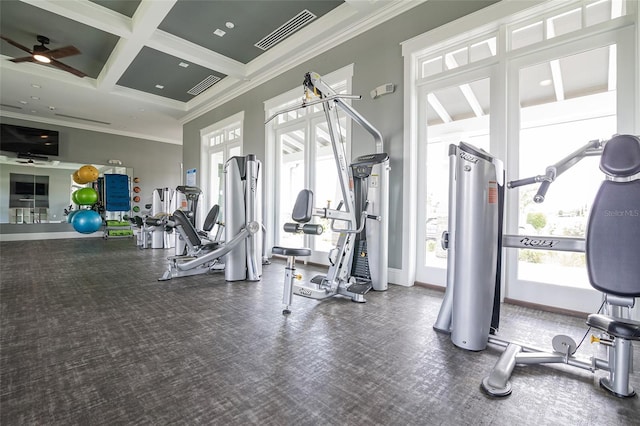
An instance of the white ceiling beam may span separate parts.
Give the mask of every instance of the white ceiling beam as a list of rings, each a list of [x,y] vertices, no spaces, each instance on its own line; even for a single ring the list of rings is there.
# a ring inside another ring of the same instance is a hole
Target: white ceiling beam
[[[608,73],[608,91],[612,91],[616,90],[617,86],[617,48],[616,44],[609,45]]]
[[[562,74],[559,62],[559,60],[551,60],[549,64],[551,69],[552,78],[556,99],[558,101],[562,101],[565,99],[564,90],[562,79]]]
[[[453,121],[446,110],[437,98],[432,92],[427,95],[427,100],[434,110],[444,123],[449,123]]]
[[[562,76],[559,60],[551,60],[549,64],[551,69],[552,78],[556,99],[558,101],[563,101],[565,98]],[[547,19],[547,38],[551,38],[555,37],[555,30],[554,21],[551,19]]]
[[[460,90],[461,90],[466,100],[469,104],[473,111],[476,117],[482,117],[484,115],[484,111],[480,105],[478,100],[469,84],[464,84],[459,86]]]
[[[612,0],[611,3],[611,19],[614,19],[619,17],[622,16],[623,4],[623,0]]]
[[[128,38],[120,38],[97,79],[99,90],[107,91],[111,90],[153,34],[172,8],[177,0],[166,0],[160,1],[142,0],[135,13],[132,19],[132,35]]]
[[[463,84],[459,86],[459,87],[468,104],[471,108],[476,116],[476,117],[480,117],[484,115],[483,109],[481,108],[480,104],[472,90],[469,84]],[[457,62],[452,53],[445,54],[445,62],[448,69],[456,68],[459,66]]]
[[[121,14],[91,2],[83,0],[21,0],[22,2],[78,22],[98,29],[120,37],[127,37],[131,36],[131,19]]]
[[[290,134],[283,134],[282,137],[282,142],[286,143],[293,147],[299,151],[302,151],[304,147],[304,144],[294,136]]]
[[[220,54],[185,40],[161,30],[156,30],[147,42],[147,46],[209,69],[212,69],[227,75],[241,79],[246,76],[246,66],[242,63]]]

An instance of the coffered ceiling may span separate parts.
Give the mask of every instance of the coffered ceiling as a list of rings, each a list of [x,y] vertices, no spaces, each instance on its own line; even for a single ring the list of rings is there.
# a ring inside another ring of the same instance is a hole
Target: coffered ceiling
[[[181,143],[183,123],[247,90],[274,75],[377,24],[417,5],[425,0],[231,0],[63,0],[1,0],[0,5],[0,30],[4,39],[0,44],[0,112],[3,116],[121,134],[172,143]],[[56,59],[65,66],[78,70],[87,76],[79,77],[58,67],[34,62],[11,62],[30,55],[18,46],[33,51],[38,35],[46,36],[51,42],[45,46],[51,50],[73,45],[81,53]]]

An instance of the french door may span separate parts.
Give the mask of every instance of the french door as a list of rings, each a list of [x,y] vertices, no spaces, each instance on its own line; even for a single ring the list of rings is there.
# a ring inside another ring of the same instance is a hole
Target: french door
[[[419,93],[419,116],[418,179],[418,208],[416,281],[441,286],[446,286],[447,251],[442,245],[442,233],[448,229],[449,145],[464,141],[491,153],[490,111],[491,105],[491,75],[493,67],[460,76],[448,78],[421,87]]]
[[[328,264],[330,252],[337,242],[339,234],[331,231],[331,225],[328,220],[315,217],[310,222],[322,225],[325,231],[320,235],[291,234],[283,231],[284,224],[291,221],[291,214],[298,193],[303,189],[311,189],[314,194],[314,206],[328,206],[335,208],[342,201],[342,197],[327,123],[322,112],[317,117],[293,122],[289,125],[278,128],[276,135],[277,192],[275,202],[277,207],[275,237],[276,245],[296,247],[309,247],[313,250],[309,260],[315,263]],[[346,135],[346,117],[339,117],[340,134]],[[347,149],[346,143],[338,142],[341,149]]]
[[[620,33],[613,33],[552,48],[514,60],[510,69],[510,79],[515,83],[508,110],[518,112],[515,120],[511,120],[509,134],[510,148],[509,153],[510,179],[544,174],[546,169],[594,139],[607,139],[627,126],[625,117],[618,114],[619,106],[625,105],[624,95],[617,89],[629,84],[620,68],[626,61],[618,56]],[[551,184],[543,203],[534,203],[533,198],[537,190],[537,185],[510,190],[507,209],[507,232],[528,235],[584,238],[590,208],[598,188],[604,176],[599,169],[599,157],[587,157],[565,172]],[[585,312],[593,312],[601,303],[601,294],[589,285],[584,253],[510,249],[506,251],[506,297],[538,304]]]

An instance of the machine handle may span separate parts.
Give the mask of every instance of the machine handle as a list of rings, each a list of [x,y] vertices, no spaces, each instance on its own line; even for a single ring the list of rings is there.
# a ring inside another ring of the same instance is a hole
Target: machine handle
[[[544,202],[546,193],[550,185],[551,181],[549,180],[544,180],[541,184],[538,190],[538,191],[534,197],[534,202],[536,203],[540,203]]]
[[[517,180],[511,181],[507,183],[508,188],[515,188],[521,186],[533,184],[539,182],[543,176],[538,175],[538,176],[531,177]]]
[[[304,224],[304,225],[296,223],[285,223],[283,227],[283,231],[290,233],[301,233],[313,235],[321,235],[324,230],[323,226],[318,224]]]

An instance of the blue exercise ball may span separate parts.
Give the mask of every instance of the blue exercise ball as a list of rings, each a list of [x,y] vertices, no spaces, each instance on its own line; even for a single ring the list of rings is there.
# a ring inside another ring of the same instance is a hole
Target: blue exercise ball
[[[72,220],[74,216],[78,213],[78,210],[72,210],[74,211],[70,211],[67,216],[67,221],[68,223],[72,223]]]
[[[73,217],[71,222],[73,227],[76,231],[80,233],[87,234],[93,233],[99,230],[102,225],[102,218],[99,213],[93,210],[79,210]]]

